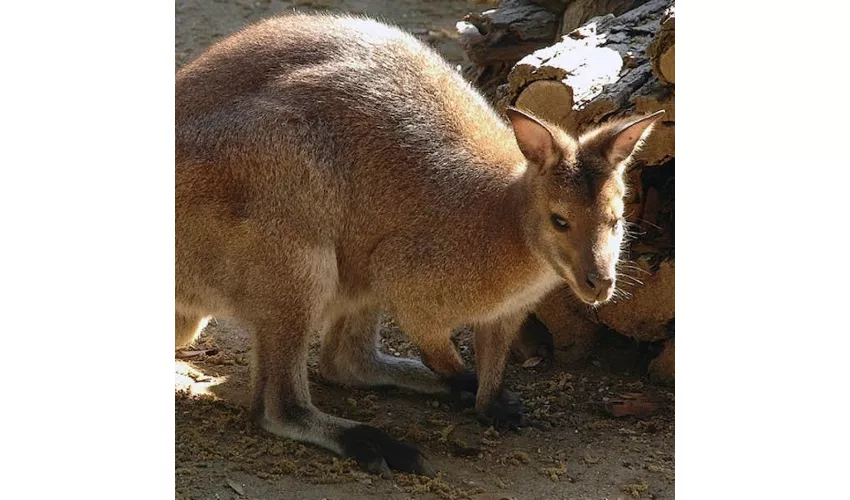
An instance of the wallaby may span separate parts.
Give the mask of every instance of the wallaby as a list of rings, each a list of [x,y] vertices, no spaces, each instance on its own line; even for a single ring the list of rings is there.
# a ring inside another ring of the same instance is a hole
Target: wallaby
[[[426,393],[473,392],[480,417],[501,425],[516,423],[522,407],[500,387],[512,340],[529,311],[546,292],[565,281],[582,301],[594,305],[612,298],[623,231],[623,168],[658,116],[613,121],[577,138],[520,110],[508,109],[509,124],[436,52],[399,29],[361,17],[291,14],[262,21],[222,40],[176,73],[176,345],[191,343],[205,317],[230,316],[243,319],[252,331],[254,363],[251,415],[262,428],[274,434],[317,445],[357,461],[368,471],[389,475],[391,469],[433,475],[435,471],[419,451],[376,428],[321,412],[310,401],[306,362],[309,334],[323,334],[319,374],[331,382],[352,386],[396,386]],[[377,319],[384,310],[421,349],[423,362],[384,355],[377,348]],[[473,325],[477,378],[468,373],[451,340],[453,329]]]

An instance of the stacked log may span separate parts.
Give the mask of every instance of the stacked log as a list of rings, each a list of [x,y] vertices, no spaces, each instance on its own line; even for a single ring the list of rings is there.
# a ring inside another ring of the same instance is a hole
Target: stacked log
[[[577,361],[586,355],[603,329],[610,329],[638,340],[666,342],[660,356],[650,364],[651,378],[666,382],[673,381],[674,268],[674,189],[675,142],[674,69],[675,15],[673,0],[609,1],[530,0],[503,2],[503,8],[466,19],[474,28],[459,23],[461,38],[480,75],[488,75],[489,80],[477,82],[497,89],[492,95],[499,109],[511,106],[527,110],[576,134],[615,117],[646,114],[662,109],[666,111],[627,173],[630,194],[626,201],[626,214],[632,240],[627,248],[618,281],[624,297],[596,309],[580,306],[567,288],[556,290],[537,307],[534,322],[527,322],[514,351],[521,358],[540,351],[541,343],[551,344],[559,357]],[[513,23],[509,14],[521,6],[538,13],[544,11],[559,18],[557,39],[543,45],[552,27],[551,17],[538,14],[539,29]],[[496,25],[478,22],[483,18],[500,20],[499,30],[506,35],[488,38],[478,26],[485,26],[484,31]],[[536,34],[534,38],[513,42],[507,34],[520,25],[524,34]],[[507,71],[494,69],[495,61],[511,65]],[[538,324],[545,326],[552,338],[542,338]]]
[[[537,49],[551,44],[557,36],[559,19],[556,13],[529,0],[503,0],[498,8],[485,11],[481,14],[469,13],[462,22],[457,23],[458,39],[470,60],[475,66],[475,75],[467,75],[485,94],[492,98],[497,85],[503,81],[513,65],[525,55]]]
[[[475,63],[475,75],[468,75],[484,93],[491,97],[495,96],[498,85],[502,84],[514,64],[532,51],[552,44],[561,33],[574,29],[593,17],[611,12],[619,14],[647,0],[502,0],[497,8],[480,13],[469,13],[462,22],[457,23],[458,39],[464,48],[471,62]]]
[[[653,70],[655,74],[661,81],[671,84],[675,83],[674,67],[675,61],[674,49],[675,35],[675,8],[672,4],[665,13],[661,21],[659,31],[648,49],[647,54],[652,62]]]

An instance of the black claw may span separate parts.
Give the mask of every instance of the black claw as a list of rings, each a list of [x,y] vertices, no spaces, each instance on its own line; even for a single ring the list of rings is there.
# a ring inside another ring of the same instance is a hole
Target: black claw
[[[382,430],[366,425],[359,425],[341,432],[338,440],[342,446],[344,455],[355,459],[362,468],[368,472],[378,474],[384,477],[391,476],[390,469],[433,477],[436,475],[432,466],[414,446],[397,440]]]
[[[392,479],[393,475],[391,470],[388,465],[385,459],[382,459],[379,469],[375,473],[382,477],[384,479]]]
[[[355,458],[363,470],[372,474],[378,475],[386,479],[391,479],[392,474],[386,461],[383,457],[377,456],[361,459]]]
[[[496,398],[488,405],[484,411],[479,414],[479,421],[486,425],[491,425],[498,429],[516,430],[527,422],[523,414],[526,408],[520,399],[515,395],[506,390],[502,390]]]

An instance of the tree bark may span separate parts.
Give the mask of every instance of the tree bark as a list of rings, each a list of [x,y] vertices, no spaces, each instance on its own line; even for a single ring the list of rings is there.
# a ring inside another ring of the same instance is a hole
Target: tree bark
[[[561,35],[568,33],[588,22],[592,18],[609,14],[616,16],[620,15],[647,2],[647,0],[568,0],[560,2],[566,4],[564,8],[559,33]]]
[[[551,43],[555,40],[558,24],[558,16],[545,8],[525,0],[506,0],[500,7],[486,11],[482,14],[470,13],[457,26],[459,33],[459,39],[471,61],[481,66],[496,63],[514,63],[530,52]]]
[[[457,23],[458,39],[470,60],[476,65],[476,73],[472,77],[477,86],[492,98],[497,85],[503,82],[514,63],[532,51],[550,44],[555,40],[561,15],[529,0],[505,0],[498,8],[489,10],[480,14],[470,13],[462,21]]]

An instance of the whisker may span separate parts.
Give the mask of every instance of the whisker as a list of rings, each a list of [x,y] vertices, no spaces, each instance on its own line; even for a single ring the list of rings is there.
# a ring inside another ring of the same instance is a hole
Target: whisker
[[[620,278],[625,278],[629,280],[634,284],[644,285],[644,282],[634,277],[627,274],[622,273],[617,276]]]
[[[628,277],[639,281],[642,279],[646,279],[650,277],[652,273],[646,273],[642,275],[638,276],[632,275],[632,272],[636,271],[636,269],[618,269],[618,274],[623,275]]]
[[[630,287],[639,287],[645,285],[637,279],[636,281],[633,277],[624,275],[619,273],[617,284],[627,285]],[[624,277],[626,276],[626,279],[619,279]]]
[[[636,225],[633,227],[625,227],[625,234],[629,236],[634,235],[636,236],[641,235],[645,235],[647,231],[639,230],[642,229],[638,226]]]
[[[648,276],[652,276],[652,273],[646,270],[635,265],[631,265],[624,263],[620,263],[617,267],[622,267],[626,269],[638,271],[643,273]]]
[[[644,219],[637,219],[639,222],[647,224],[659,230],[663,231],[663,228],[655,224]]]

